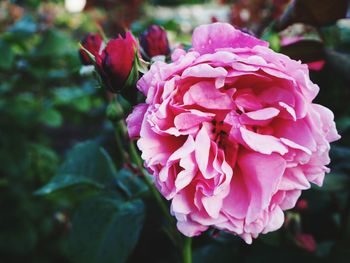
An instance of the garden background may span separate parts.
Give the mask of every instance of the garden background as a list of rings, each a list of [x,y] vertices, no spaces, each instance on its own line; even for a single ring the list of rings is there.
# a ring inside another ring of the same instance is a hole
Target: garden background
[[[115,37],[127,27],[137,36],[150,24],[157,24],[166,28],[171,46],[190,43],[191,33],[195,26],[216,21],[229,22],[235,26],[270,42],[271,48],[309,65],[312,80],[321,87],[317,102],[328,107],[334,112],[338,130],[343,139],[333,144],[331,152],[331,173],[327,175],[323,187],[314,187],[303,194],[295,209],[286,212],[286,222],[280,230],[260,237],[250,246],[232,235],[212,230],[193,240],[193,262],[350,262],[350,18],[349,0],[243,0],[239,1],[161,0],[88,0],[85,6],[76,0],[67,1],[9,0],[0,2],[0,259],[1,263],[23,262],[44,263],[59,263],[179,262],[177,251],[164,233],[164,223],[157,205],[153,202],[143,181],[124,165],[114,138],[114,125],[125,112],[120,113],[108,94],[100,88],[95,78],[84,71],[79,58],[79,42],[87,32],[103,32],[110,37]],[[144,201],[138,201],[141,195]]]

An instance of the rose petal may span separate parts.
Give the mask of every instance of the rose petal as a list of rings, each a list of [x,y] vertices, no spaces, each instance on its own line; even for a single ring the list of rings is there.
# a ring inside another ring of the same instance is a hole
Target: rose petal
[[[216,49],[221,48],[229,47],[229,48],[252,47],[257,45],[268,46],[267,42],[260,40],[238,30],[237,30],[232,26],[226,23],[214,23],[207,25],[202,25],[196,28],[193,33],[192,39],[192,43],[193,49],[203,54],[208,53],[214,53]]]
[[[270,154],[274,152],[276,152],[282,155],[288,152],[288,148],[275,137],[274,136],[257,134],[257,133],[250,131],[242,127],[239,129],[243,140],[252,150],[265,154]]]
[[[198,105],[208,109],[217,109],[221,110],[232,109],[234,106],[233,100],[227,94],[223,93],[216,89],[214,83],[210,82],[206,82],[202,81],[192,86],[191,87],[184,96],[184,104],[189,105],[197,104]]]
[[[131,139],[138,137],[139,137],[142,123],[143,121],[144,116],[148,108],[148,105],[146,104],[140,104],[136,106],[135,106],[132,112],[127,118],[126,120],[128,132]]]
[[[268,206],[273,194],[277,190],[278,183],[284,172],[286,166],[286,162],[279,154],[271,154],[270,156],[252,152],[249,153],[241,154],[239,159],[238,164],[244,177],[245,184],[250,194],[250,202],[247,213],[246,220],[248,224],[257,219],[262,210]]]

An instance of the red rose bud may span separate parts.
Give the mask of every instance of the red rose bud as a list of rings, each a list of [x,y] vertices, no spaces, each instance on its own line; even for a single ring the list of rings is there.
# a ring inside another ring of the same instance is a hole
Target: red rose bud
[[[308,202],[304,199],[300,199],[297,203],[296,205],[296,209],[301,212],[307,210],[308,208]]]
[[[211,22],[214,23],[219,22],[218,18],[216,16],[212,16],[211,18]]]
[[[317,60],[319,61],[308,62],[307,64],[309,69],[313,71],[320,71],[324,68],[326,61],[324,60]]]
[[[83,65],[93,65],[94,63],[87,52],[83,49],[84,48],[92,54],[95,58],[99,56],[103,42],[102,37],[97,33],[89,33],[82,39],[81,44],[84,47],[79,49],[80,58]]]
[[[96,60],[97,68],[106,87],[108,89],[112,92],[118,92],[122,90],[127,83],[130,74],[133,70],[134,64],[135,52],[137,52],[137,45],[135,40],[130,32],[127,32],[125,38],[119,35],[119,37],[115,39],[110,40],[107,45],[103,51],[101,56],[101,60]]]
[[[303,249],[311,253],[316,251],[317,245],[315,240],[313,236],[309,234],[299,233],[301,234],[297,234],[295,238],[296,244]]]
[[[170,51],[167,35],[166,31],[161,27],[157,25],[151,25],[139,36],[141,46],[148,57],[152,58],[152,57],[160,55],[167,55],[171,52]]]

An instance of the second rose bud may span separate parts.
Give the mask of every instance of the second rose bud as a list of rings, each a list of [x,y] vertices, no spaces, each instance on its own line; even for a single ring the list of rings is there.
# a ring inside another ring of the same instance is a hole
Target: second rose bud
[[[166,31],[161,27],[157,25],[151,25],[140,35],[139,40],[140,38],[140,44],[146,56],[149,58],[162,55],[165,56],[169,55],[170,51],[169,44]]]
[[[95,64],[96,69],[99,74],[104,85],[108,90],[114,93],[123,91],[125,94],[125,89],[129,89],[136,84],[139,77],[138,71],[145,68],[143,63],[140,58],[141,50],[146,60],[156,56],[169,56],[170,50],[166,31],[162,27],[155,25],[151,25],[139,36],[140,46],[130,32],[126,32],[124,37],[120,35],[117,38],[109,40],[105,47],[104,46],[102,38],[99,34],[88,34],[83,40],[81,44],[84,47],[80,49],[80,54],[83,64],[87,65],[91,64]],[[89,55],[86,50],[90,53]]]

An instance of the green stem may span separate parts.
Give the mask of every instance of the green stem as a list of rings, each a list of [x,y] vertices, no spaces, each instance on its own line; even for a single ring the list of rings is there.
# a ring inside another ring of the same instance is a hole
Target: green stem
[[[345,236],[347,232],[348,225],[350,214],[350,193],[349,191],[348,196],[344,210],[342,213],[342,219],[341,226],[340,231],[341,229],[340,236]]]
[[[142,161],[138,154],[134,143],[130,141],[130,152],[131,158],[136,164],[140,172],[142,173],[144,181],[150,190],[152,195],[153,195],[161,209],[163,213],[166,217],[167,219],[170,223],[174,223],[174,219],[173,218],[169,213],[168,208],[164,202],[158,191],[153,184],[145,171],[143,167]]]
[[[170,238],[178,248],[183,251],[184,263],[192,263],[191,254],[191,239],[186,238],[183,242],[180,234],[175,227],[176,223],[175,219],[169,214],[169,209],[151,180],[148,174],[145,170],[143,166],[143,162],[135,146],[134,142],[129,140],[129,155],[132,162],[137,166],[138,170],[142,173],[142,177],[144,181],[148,187],[153,197],[156,201],[169,225],[166,231]],[[117,129],[122,137],[118,139],[120,140],[122,138],[127,139],[127,131],[126,126],[124,121],[119,121],[117,127]],[[186,254],[186,260],[184,259]]]
[[[142,177],[144,181],[148,187],[152,195],[156,201],[160,208],[164,216],[168,222],[170,227],[169,231],[167,232],[170,236],[171,239],[174,243],[176,245],[180,248],[181,248],[180,243],[181,245],[181,237],[175,227],[174,227],[176,223],[173,217],[169,214],[169,209],[151,180],[150,179],[148,175],[143,166],[143,163],[136,149],[135,145],[131,140],[130,143],[130,150],[129,148],[131,160],[137,165],[138,169],[142,174]]]
[[[115,129],[114,133],[115,135],[115,139],[116,141],[118,154],[120,159],[117,163],[117,167],[118,167],[125,162],[126,158],[127,160],[126,154],[123,149],[122,137],[119,131],[119,129]]]
[[[192,263],[192,250],[191,246],[192,242],[192,238],[188,237],[187,236],[184,240],[183,249],[182,248],[183,263]]]

